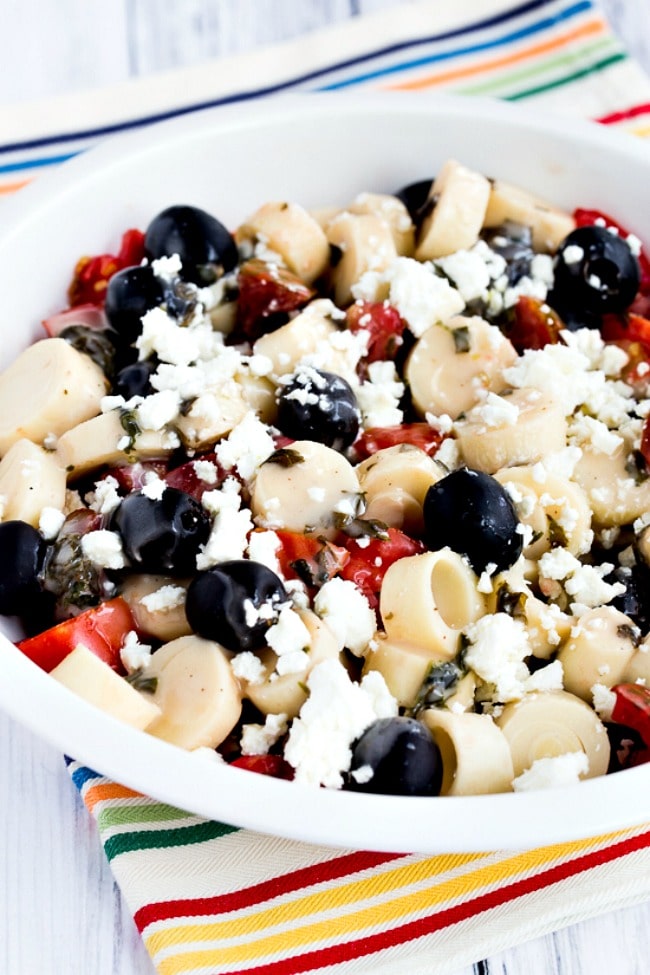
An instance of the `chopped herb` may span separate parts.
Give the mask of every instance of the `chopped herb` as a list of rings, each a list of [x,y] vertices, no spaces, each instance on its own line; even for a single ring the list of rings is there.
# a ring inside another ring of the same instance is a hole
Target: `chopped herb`
[[[513,592],[505,582],[498,588],[496,596],[496,611],[505,613],[515,619],[524,618],[524,594],[520,592]]]
[[[289,447],[280,448],[273,452],[266,460],[261,463],[266,464],[276,464],[285,468],[289,468],[304,462],[304,457],[300,452]]]
[[[469,328],[467,326],[464,326],[451,330],[456,353],[466,353],[470,351],[471,347]]]
[[[369,538],[387,541],[389,538],[388,526],[383,522],[377,519],[365,519],[358,517],[336,526],[348,536],[354,539],[359,538]]]
[[[549,516],[548,519],[548,525],[549,541],[551,549],[559,547],[566,548],[568,539],[566,533],[556,520]]]
[[[120,424],[129,438],[129,443],[127,448],[127,452],[133,449],[137,436],[141,433],[141,429],[137,421],[136,412],[134,409],[122,409],[119,411],[120,419]]]
[[[635,648],[639,647],[642,641],[641,633],[638,627],[627,624],[623,624],[617,627],[617,635],[622,639],[629,639]]]
[[[130,674],[125,677],[126,682],[132,686],[135,690],[153,694],[157,691],[158,678],[154,676],[147,676],[142,667],[138,668]]]

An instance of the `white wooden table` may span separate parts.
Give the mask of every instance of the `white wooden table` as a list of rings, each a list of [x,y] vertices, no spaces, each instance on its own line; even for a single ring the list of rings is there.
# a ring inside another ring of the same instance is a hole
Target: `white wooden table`
[[[152,975],[153,968],[113,880],[94,827],[66,773],[61,756],[0,713],[0,975]],[[0,57],[0,102],[11,102],[123,80],[127,77],[167,69],[284,39],[334,21],[395,5],[401,0],[156,0],[115,0],[109,5],[93,0],[5,0],[2,12],[2,53]],[[585,922],[492,957],[457,975],[522,975],[640,975],[650,970],[650,903]],[[650,0],[602,0],[603,7],[628,48],[650,70]]]

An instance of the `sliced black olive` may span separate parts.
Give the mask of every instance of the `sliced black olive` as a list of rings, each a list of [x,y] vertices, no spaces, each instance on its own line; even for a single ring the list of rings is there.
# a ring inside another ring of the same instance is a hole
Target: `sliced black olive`
[[[503,486],[494,478],[486,473],[466,468],[462,468],[451,473],[429,488],[424,501],[425,542],[431,550],[438,550],[446,546],[467,557],[475,572],[480,575],[490,564],[494,566],[494,572],[505,571],[518,559],[523,547],[523,536],[517,531],[519,522],[512,500]]]
[[[630,305],[637,293],[640,281],[640,264],[625,240],[604,227],[594,225],[577,228],[566,237],[558,249],[554,273],[554,285],[549,296],[549,302],[563,317],[563,310],[567,311],[567,318],[571,318],[571,313],[599,315],[610,312],[622,312]]]
[[[206,510],[191,496],[175,488],[167,487],[159,499],[152,499],[143,494],[134,493],[126,496],[111,516],[110,528],[120,534],[125,553],[136,571],[167,573],[178,576],[192,574],[196,569],[196,557],[202,545],[206,543],[211,531],[211,519]]]
[[[265,636],[270,626],[277,622],[281,606],[288,602],[288,596],[283,584],[277,575],[263,564],[250,560],[231,560],[220,563],[211,569],[198,574],[192,581],[188,589],[186,601],[186,615],[191,628],[202,637],[216,640],[228,649],[235,652],[260,650],[265,644]]]
[[[124,344],[131,344],[141,334],[141,319],[146,312],[162,304],[164,297],[164,285],[154,274],[151,266],[143,265],[123,269],[112,276],[106,289],[105,312],[111,326],[119,335]]]
[[[607,581],[622,583],[626,587],[624,592],[612,599],[611,604],[625,614],[630,617],[644,634],[650,631],[650,568],[642,562],[629,567],[618,567],[607,577]]]
[[[433,796],[439,794],[442,781],[442,764],[440,752],[428,728],[416,719],[400,716],[378,719],[369,726],[352,747],[352,759],[347,786],[351,790],[377,794],[419,796]]]
[[[27,615],[33,602],[40,597],[41,589],[39,578],[48,548],[47,544],[39,532],[27,523],[19,520],[0,522],[0,551],[2,555],[0,562],[0,615]]]
[[[235,241],[224,225],[212,215],[197,207],[186,205],[174,205],[160,212],[150,223],[145,233],[145,254],[151,260],[166,256],[178,255],[182,264],[181,276],[186,280],[204,286],[212,283],[224,273],[233,269],[238,264],[238,251]]]
[[[355,395],[349,383],[338,375],[309,367],[298,370],[280,394],[276,424],[282,433],[294,439],[305,439],[319,442],[340,451],[354,442],[359,429],[360,413]]]
[[[529,275],[534,252],[532,244],[532,232],[530,227],[511,221],[507,221],[498,227],[486,229],[481,235],[490,248],[496,253],[503,257],[507,265],[506,273],[509,284],[514,284],[524,276]]]
[[[151,377],[157,366],[157,361],[150,359],[129,364],[121,369],[116,375],[113,387],[113,394],[123,396],[126,401],[135,396],[146,396],[153,392],[151,384]]]

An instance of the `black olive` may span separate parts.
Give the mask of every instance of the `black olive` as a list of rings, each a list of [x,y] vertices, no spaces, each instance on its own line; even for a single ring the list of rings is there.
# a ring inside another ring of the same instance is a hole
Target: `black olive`
[[[265,635],[270,626],[277,622],[281,606],[289,601],[287,593],[281,580],[275,573],[264,565],[251,560],[232,560],[219,563],[213,568],[197,575],[192,581],[188,589],[186,601],[186,615],[191,628],[200,636],[217,641],[229,650],[236,652],[258,650],[265,646]]]
[[[429,202],[429,194],[433,183],[433,179],[425,179],[408,185],[397,191],[394,195],[405,205],[414,224],[418,226],[433,208],[433,201]]]
[[[15,520],[0,523],[0,615],[28,615],[33,602],[38,600],[42,592],[39,578],[48,548],[47,544],[39,532],[26,522]]]
[[[178,255],[182,264],[182,279],[201,285],[211,284],[224,273],[233,269],[238,264],[238,250],[235,241],[224,225],[213,216],[199,208],[187,205],[174,205],[160,212],[150,223],[145,233],[145,254],[151,260],[166,256]]]
[[[492,563],[495,572],[504,571],[515,563],[523,549],[523,536],[517,531],[519,523],[513,503],[505,488],[494,478],[486,473],[466,468],[461,468],[447,475],[428,489],[424,503],[425,541],[430,550],[437,550],[447,546],[467,558],[477,574],[481,573]]]
[[[502,225],[484,231],[481,235],[492,251],[503,257],[507,264],[506,273],[509,285],[515,284],[524,276],[530,274],[531,261],[535,254],[532,244],[532,233],[530,227],[511,221],[506,221]]]
[[[102,330],[92,329],[83,325],[79,324],[69,326],[60,332],[59,336],[79,351],[89,356],[103,371],[108,378],[113,376],[116,350],[115,341],[117,335],[110,330]]]
[[[439,795],[442,782],[442,763],[439,749],[427,727],[419,721],[408,717],[398,716],[374,721],[352,746],[352,760],[347,785],[350,790],[387,795],[430,796]],[[354,771],[359,773],[355,778]]]
[[[150,379],[158,364],[156,360],[149,359],[129,364],[121,369],[115,378],[113,389],[113,394],[123,396],[126,401],[135,396],[146,396],[153,392]]]
[[[141,493],[128,494],[111,516],[110,528],[120,534],[125,552],[135,571],[166,573],[178,576],[192,574],[196,569],[196,558],[201,546],[206,543],[211,531],[211,518],[201,504],[188,494],[175,488],[167,487],[159,499],[152,499]]]
[[[626,587],[625,591],[611,600],[612,605],[626,615],[630,617],[644,634],[650,631],[650,568],[642,562],[629,567],[617,567],[605,581],[622,583]]]
[[[294,439],[304,439],[316,441],[339,451],[348,446],[356,439],[360,422],[360,413],[355,395],[349,383],[338,375],[308,367],[298,369],[280,395],[278,402],[277,426],[282,433]]]
[[[640,281],[640,264],[625,240],[603,227],[594,225],[577,228],[564,239],[557,252],[554,273],[554,284],[548,298],[550,304],[562,316],[565,309],[569,319],[572,312],[600,315],[610,312],[622,312],[630,305],[637,293]]]
[[[164,300],[164,285],[154,274],[151,266],[143,265],[123,269],[112,276],[107,284],[105,303],[105,312],[111,326],[119,335],[123,343],[133,343],[141,333],[141,319],[146,312],[162,304]]]

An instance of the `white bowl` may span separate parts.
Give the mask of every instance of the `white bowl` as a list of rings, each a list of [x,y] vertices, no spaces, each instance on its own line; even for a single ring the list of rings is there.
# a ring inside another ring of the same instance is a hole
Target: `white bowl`
[[[40,319],[64,306],[66,285],[77,257],[113,248],[126,227],[145,226],[158,211],[172,203],[191,203],[209,210],[232,226],[266,200],[285,198],[310,206],[347,203],[360,190],[393,191],[410,182],[431,176],[451,156],[486,174],[513,181],[561,205],[595,207],[610,213],[643,239],[650,240],[650,152],[647,145],[587,123],[546,118],[496,102],[398,94],[353,97],[347,94],[292,96],[192,115],[115,139],[64,166],[6,202],[0,212],[0,271],[2,302],[2,367],[41,332]],[[449,798],[406,798],[314,789],[206,761],[121,724],[80,700],[35,666],[0,633],[0,706],[61,750],[130,787],[203,816],[294,839],[342,847],[423,853],[527,848],[607,832],[650,820],[650,764],[562,789],[523,794]],[[10,639],[19,632],[7,619],[1,628]]]

